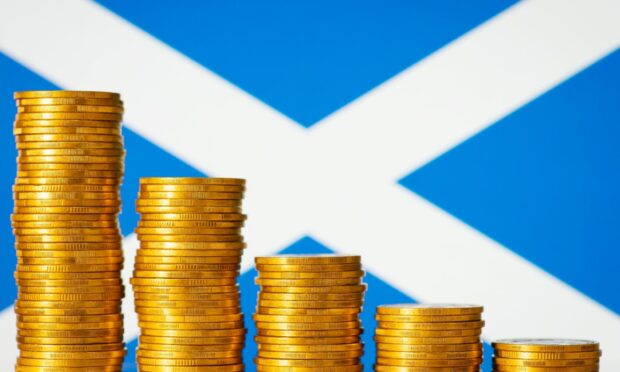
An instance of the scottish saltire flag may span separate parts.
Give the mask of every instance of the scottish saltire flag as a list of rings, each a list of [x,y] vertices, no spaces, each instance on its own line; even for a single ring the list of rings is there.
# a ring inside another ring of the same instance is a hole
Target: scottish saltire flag
[[[0,0],[1,215],[0,286],[0,371],[11,370],[16,359],[13,272],[16,262],[9,219],[16,153],[11,132],[14,112],[12,91],[42,89],[83,89],[121,92],[125,105],[126,176],[123,188],[124,211],[121,217],[128,278],[137,244],[132,232],[138,217],[134,212],[139,176],[202,176],[247,177],[247,251],[240,280],[249,335],[245,355],[248,371],[255,370],[252,315],[255,299],[253,257],[278,252],[336,252],[361,254],[367,271],[368,292],[364,315],[367,371],[374,364],[373,315],[376,304],[407,301],[483,303],[486,341],[502,337],[573,337],[600,340],[603,351],[601,371],[620,371],[620,4],[618,0],[458,1],[218,1],[184,2],[164,1]],[[125,371],[135,371],[134,352],[138,330],[129,289],[124,307],[129,350]],[[485,370],[489,370],[490,353],[487,346]]]

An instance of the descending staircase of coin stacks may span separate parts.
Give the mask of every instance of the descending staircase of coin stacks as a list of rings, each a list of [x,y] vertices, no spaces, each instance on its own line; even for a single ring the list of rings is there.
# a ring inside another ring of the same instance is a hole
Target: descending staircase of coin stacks
[[[121,302],[124,292],[120,276],[123,260],[117,215],[120,210],[119,188],[122,181],[124,152],[120,126],[124,105],[117,93],[62,91],[15,92],[17,110],[14,131],[18,153],[17,177],[13,188],[15,204],[12,218],[18,261],[15,277],[18,287],[18,298],[15,304],[19,354],[15,371],[68,371],[78,368],[100,371],[120,371],[125,351],[123,340],[123,318],[121,314]]]

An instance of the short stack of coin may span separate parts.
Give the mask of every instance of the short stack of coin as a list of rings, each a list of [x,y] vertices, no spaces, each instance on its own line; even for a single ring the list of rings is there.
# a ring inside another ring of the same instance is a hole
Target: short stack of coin
[[[78,367],[100,371],[120,371],[125,351],[123,340],[123,319],[121,313],[121,302],[124,294],[120,274],[123,261],[120,232],[117,219],[121,204],[119,190],[123,175],[124,148],[121,133],[123,104],[117,93],[71,91],[32,91],[15,93],[17,109],[14,131],[18,153],[17,176],[13,190],[15,204],[12,225],[15,236],[18,261],[15,277],[18,287],[18,298],[15,304],[17,319],[19,356],[16,371],[66,371]]]
[[[484,323],[480,317],[484,307],[475,305],[445,304],[395,304],[378,306],[376,313],[377,326],[375,337],[377,350],[376,371],[423,371],[427,372],[438,371],[467,372],[479,371],[482,360],[482,347],[480,336]]]
[[[260,287],[256,312],[254,316],[257,332],[255,337],[258,347],[258,354],[255,360],[257,371],[362,371],[360,359],[363,353],[363,345],[360,340],[362,329],[359,316],[363,303],[366,287],[362,282],[363,272],[360,256],[336,255],[279,255],[277,256],[257,257],[255,261],[258,274],[256,282]]]
[[[504,339],[495,341],[492,345],[494,349],[493,370],[499,372],[559,372],[564,371],[569,372],[598,372],[601,353],[598,342],[585,340],[563,339]]]
[[[136,232],[140,243],[135,262],[135,270],[131,280],[135,298],[135,306],[141,330],[137,359],[140,371],[243,371],[242,354],[246,332],[240,307],[240,295],[237,282],[242,254],[245,247],[241,233],[245,218],[240,208],[245,189],[245,180],[221,178],[141,178],[137,208],[141,216]]]

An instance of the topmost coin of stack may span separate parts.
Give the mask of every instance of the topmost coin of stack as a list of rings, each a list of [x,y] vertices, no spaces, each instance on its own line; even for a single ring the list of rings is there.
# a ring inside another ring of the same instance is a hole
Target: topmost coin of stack
[[[396,304],[377,306],[376,319],[378,323],[375,336],[377,348],[377,361],[375,367],[375,371],[419,371],[430,372],[435,371],[468,372],[479,371],[482,358],[482,345],[480,339],[481,329],[485,323],[481,320],[482,306],[471,305],[437,304]]]
[[[241,231],[245,218],[241,211],[241,204],[245,189],[245,180],[220,178],[141,178],[137,209],[141,216],[136,232],[140,243],[136,258],[132,282],[141,333],[137,358],[140,371],[207,371],[230,372],[243,370],[242,355],[246,332],[240,307],[240,293],[236,282],[245,245]]]
[[[19,355],[16,371],[66,371],[73,367],[88,368],[99,371],[119,371],[125,354],[123,340],[123,319],[121,313],[121,300],[124,294],[120,276],[123,259],[117,215],[120,210],[119,188],[122,181],[124,152],[120,126],[124,106],[117,93],[70,91],[31,91],[14,93],[18,109],[14,130],[18,151],[18,174],[13,188],[15,204],[12,223],[16,240],[18,298],[16,304]]]
[[[558,372],[562,371],[569,372],[598,372],[601,353],[598,342],[585,340],[563,339],[504,339],[493,342],[494,353],[493,362],[493,370],[499,372]]]
[[[364,274],[362,269],[360,256],[336,255],[279,255],[279,256],[256,257],[256,267],[259,273],[256,283],[261,286],[255,315],[254,316],[257,332],[255,339],[258,345],[258,354],[255,360],[258,371],[362,371],[360,359],[363,353],[363,345],[359,339],[362,332],[359,316],[363,303],[366,286],[361,281]]]

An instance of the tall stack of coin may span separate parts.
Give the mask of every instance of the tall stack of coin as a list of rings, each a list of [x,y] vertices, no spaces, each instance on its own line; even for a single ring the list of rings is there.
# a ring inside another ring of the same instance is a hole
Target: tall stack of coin
[[[120,126],[123,110],[123,103],[117,93],[72,91],[32,91],[15,93],[17,109],[14,131],[18,153],[18,169],[14,189],[14,211],[12,223],[16,240],[18,297],[16,304],[19,355],[16,371],[66,371],[78,367],[100,371],[120,371],[125,351],[123,340],[123,319],[121,313],[121,301],[124,294],[120,276],[123,260],[117,215],[121,206],[119,190],[123,175],[124,150]]]
[[[280,256],[257,257],[255,261],[258,272],[256,282],[260,287],[256,312],[254,316],[257,332],[255,339],[258,345],[258,354],[255,359],[257,371],[361,371],[363,367],[360,362],[363,351],[363,345],[360,340],[362,329],[359,318],[366,287],[361,281],[364,274],[362,269],[360,256],[336,255],[278,255]]]
[[[585,340],[563,339],[505,339],[496,341],[492,345],[494,349],[493,366],[494,371],[501,372],[537,372],[552,371],[559,372],[564,371],[569,372],[598,372],[601,353],[598,342]]]
[[[140,243],[135,262],[135,271],[131,280],[135,298],[135,306],[141,330],[137,360],[140,371],[243,371],[242,352],[246,332],[240,307],[240,295],[236,280],[239,273],[241,257],[245,246],[241,232],[245,218],[240,208],[245,189],[245,180],[220,178],[141,178],[137,208],[141,216],[136,232]]]
[[[482,347],[480,336],[484,323],[480,317],[484,307],[475,305],[439,304],[396,304],[377,306],[376,318],[378,324],[375,336],[377,351],[376,371],[448,371],[469,372],[479,371],[482,360]]]

